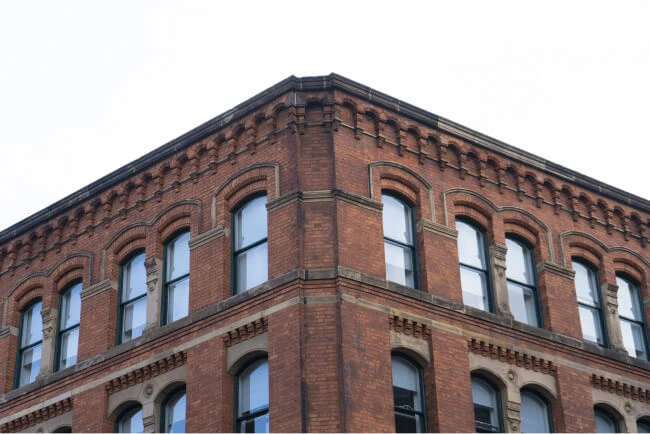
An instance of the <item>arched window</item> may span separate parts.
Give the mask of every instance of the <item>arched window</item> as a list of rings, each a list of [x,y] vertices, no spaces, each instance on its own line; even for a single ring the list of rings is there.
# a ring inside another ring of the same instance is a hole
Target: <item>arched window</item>
[[[266,195],[251,199],[247,202],[233,214],[233,226],[234,230],[233,245],[234,287],[236,293],[241,293],[268,280],[268,256]]]
[[[618,308],[620,325],[623,339],[623,343],[627,351],[630,356],[644,359],[648,359],[647,350],[646,325],[641,300],[639,288],[637,285],[625,276],[617,275],[616,279],[618,287]]]
[[[163,296],[162,307],[163,311],[162,320],[163,324],[170,323],[188,315],[189,309],[189,283],[190,261],[189,241],[190,233],[188,230],[177,235],[166,244],[164,253],[165,257],[165,270],[164,274],[165,278],[163,285]]]
[[[522,389],[520,394],[521,400],[520,412],[521,420],[521,432],[533,433],[552,432],[551,413],[549,404],[544,398],[534,391],[526,389]]]
[[[596,432],[601,433],[615,433],[620,432],[619,425],[615,418],[608,412],[600,407],[596,407],[594,411],[595,417],[596,428]]]
[[[62,369],[76,364],[79,335],[79,331],[81,304],[80,294],[82,289],[82,283],[78,282],[71,285],[60,295],[58,325],[58,330],[56,344],[56,350],[55,369]]]
[[[398,355],[392,355],[392,376],[395,419],[395,432],[426,432],[425,419],[425,412],[422,371],[419,366],[402,356]]]
[[[484,310],[493,312],[492,295],[488,271],[487,248],[487,244],[485,234],[480,228],[464,220],[456,220],[456,228],[458,232],[458,237],[457,241],[460,266],[461,282],[464,304]]]
[[[413,213],[412,208],[403,201],[394,196],[387,194],[382,194],[383,210],[383,224],[386,270],[386,279],[413,288],[417,288],[417,280],[415,239]]]
[[[474,409],[475,427],[478,432],[503,432],[500,399],[500,395],[498,389],[481,377],[477,376],[471,376],[472,394]]]
[[[513,314],[515,320],[529,324],[534,326],[541,327],[541,323],[538,305],[538,294],[536,282],[534,258],[532,249],[521,240],[507,236],[506,241],[507,250],[506,257],[506,272],[508,292],[511,313]]]
[[[580,262],[573,260],[572,267],[575,272],[575,286],[579,310],[583,339],[597,344],[601,346],[607,346],[604,318],[602,308],[598,275],[595,269]]]
[[[646,418],[642,419],[637,420],[637,432],[640,433],[650,433],[650,420]]]
[[[141,336],[146,324],[146,299],[147,293],[145,261],[145,253],[141,252],[133,256],[122,264],[120,272],[121,276],[120,283],[120,303],[118,337],[118,343],[124,343]]]
[[[118,433],[144,433],[144,425],[142,417],[142,410],[141,406],[135,406],[137,407],[132,407],[123,412],[117,420],[115,427],[115,431]]]
[[[237,415],[235,431],[248,433],[259,432],[269,432],[269,388],[268,361],[265,357],[264,359],[258,359],[246,366],[237,377],[236,382],[236,395]]]
[[[41,354],[42,350],[43,329],[41,313],[42,303],[40,300],[28,306],[21,314],[21,323],[19,337],[18,366],[16,386],[21,387],[34,381],[40,371]]]
[[[185,433],[186,407],[186,392],[184,388],[175,392],[164,401],[162,408],[162,432],[169,433]]]

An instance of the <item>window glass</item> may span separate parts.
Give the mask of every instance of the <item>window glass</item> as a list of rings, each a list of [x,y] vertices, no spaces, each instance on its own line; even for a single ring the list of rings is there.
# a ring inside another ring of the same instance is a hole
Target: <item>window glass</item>
[[[579,310],[583,339],[604,346],[605,344],[605,335],[603,331],[604,322],[600,299],[600,295],[598,279],[596,271],[592,268],[585,265],[580,262],[572,261],[572,267],[575,272],[575,286]]]
[[[59,332],[57,338],[57,349],[58,353],[57,360],[57,368],[62,369],[75,364],[77,360],[77,351],[78,347],[81,300],[80,295],[83,283],[79,282],[68,288],[60,297],[59,322]]]
[[[186,394],[184,389],[173,394],[166,402],[163,407],[163,419],[164,423],[163,428],[163,432],[170,433],[185,433],[186,405]]]
[[[401,201],[392,196],[384,194],[381,199],[384,205],[383,211],[384,233],[385,237],[404,244],[412,244],[413,238],[411,208]]]
[[[472,394],[474,409],[475,425],[477,432],[501,432],[501,419],[499,401],[499,394],[496,388],[481,378],[473,376],[471,381],[472,387]]]
[[[121,295],[120,308],[121,318],[121,330],[120,343],[124,343],[141,336],[146,324],[146,270],[144,265],[145,259],[144,252],[133,257],[122,266]]]
[[[165,246],[165,270],[164,299],[163,303],[164,309],[163,323],[167,323],[175,321],[188,315],[189,309],[189,261],[190,257],[189,244],[190,233],[187,231],[177,236]]]
[[[127,410],[118,420],[116,427],[116,431],[119,433],[144,433],[144,426],[142,416],[142,409],[139,407]]]
[[[647,359],[646,327],[644,315],[641,306],[639,288],[630,280],[621,276],[617,276],[619,320],[623,339],[623,343],[629,355],[634,357]]]
[[[234,262],[235,271],[234,276],[236,293],[241,293],[268,280],[268,257],[266,196],[260,196],[249,201],[233,215],[234,239]]]
[[[521,432],[534,433],[551,432],[550,415],[550,410],[549,406],[545,400],[537,394],[531,391],[525,390],[521,390],[521,405],[520,409],[521,421]]]
[[[392,356],[392,369],[393,391],[396,432],[421,432],[425,431],[424,424],[424,397],[421,389],[422,381],[422,374],[419,367],[401,356]]]
[[[414,288],[416,286],[415,259],[415,249],[413,227],[413,217],[412,210],[407,204],[396,198],[386,194],[382,194],[382,201],[384,205],[382,217],[383,219],[384,245],[386,269],[386,279],[400,284]]]
[[[535,283],[532,251],[522,243],[511,238],[507,238],[506,241],[507,250],[506,257],[508,279],[516,281],[525,284],[531,285]]]
[[[488,274],[485,236],[483,232],[469,223],[460,220],[456,220],[456,227],[458,231],[458,246],[461,280],[461,285],[463,293],[463,304],[491,312],[491,301]]]
[[[601,433],[614,433],[619,432],[618,425],[615,419],[605,411],[599,409],[595,409],[596,432]]]
[[[650,421],[646,420],[640,420],[638,421],[637,422],[637,432],[640,433],[650,433]]]
[[[43,337],[42,332],[43,327],[41,314],[42,302],[38,301],[25,310],[22,315],[20,335],[19,366],[19,375],[17,387],[20,387],[35,381],[40,369],[42,342]]]
[[[268,371],[268,363],[267,359],[260,359],[247,366],[238,377],[237,400],[237,432],[269,432],[269,416],[268,418],[269,404]]]
[[[538,306],[533,257],[532,250],[519,241],[507,237],[506,242],[507,249],[506,260],[506,272],[509,302],[511,312],[516,320],[536,326],[541,326]]]
[[[267,238],[267,223],[266,196],[261,196],[247,202],[243,207],[239,209],[235,215],[235,226],[236,230],[235,245],[236,250],[247,247]]]

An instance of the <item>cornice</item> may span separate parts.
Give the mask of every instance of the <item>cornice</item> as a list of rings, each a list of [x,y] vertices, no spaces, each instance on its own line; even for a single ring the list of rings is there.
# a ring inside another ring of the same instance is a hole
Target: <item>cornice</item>
[[[106,175],[94,182],[0,232],[0,245],[55,217],[93,197],[168,158],[258,109],[284,96],[286,106],[303,106],[307,104],[300,94],[304,92],[326,91],[340,91],[366,102],[400,114],[422,124],[466,140],[493,152],[511,158],[593,192],[616,200],[650,214],[650,201],[576,172],[444,118],[334,73],[326,76],[306,77],[291,76],[214,118],[146,154],[134,161]]]

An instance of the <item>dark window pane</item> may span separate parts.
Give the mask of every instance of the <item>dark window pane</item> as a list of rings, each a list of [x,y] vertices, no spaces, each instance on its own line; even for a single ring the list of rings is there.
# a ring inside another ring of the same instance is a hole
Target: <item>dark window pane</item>
[[[396,412],[395,417],[396,433],[413,433],[418,432],[418,425],[417,420],[415,416],[408,415]]]

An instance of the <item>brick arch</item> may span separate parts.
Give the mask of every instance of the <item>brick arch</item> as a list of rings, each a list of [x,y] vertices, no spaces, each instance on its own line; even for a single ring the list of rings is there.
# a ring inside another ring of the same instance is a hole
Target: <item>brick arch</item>
[[[58,293],[63,289],[73,280],[82,279],[87,287],[91,284],[93,257],[92,253],[80,252],[64,257],[51,268],[51,274],[55,292]]]
[[[618,247],[610,251],[610,256],[614,265],[614,269],[615,273],[620,273],[630,276],[640,287],[643,299],[647,298],[649,293],[647,276],[648,262],[638,254],[626,248]]]
[[[487,230],[491,230],[492,222],[499,209],[494,203],[484,196],[471,190],[461,188],[447,189],[443,193],[444,200],[447,209],[445,215],[445,224],[449,225],[450,220],[460,216],[468,218],[475,221],[481,225]]]
[[[520,208],[514,207],[504,207],[501,211],[501,215],[504,227],[504,233],[509,233],[514,234],[525,240],[531,244],[537,253],[536,258],[537,261],[544,261],[549,260],[555,263],[555,258],[550,231],[548,227],[540,220],[532,214]]]
[[[141,222],[126,226],[107,242],[102,251],[102,264],[100,272],[100,280],[107,278],[117,279],[119,272],[119,263],[134,251],[146,248],[147,235],[149,228],[149,224]]]
[[[154,229],[153,233],[157,237],[154,243],[156,251],[151,252],[154,256],[158,256],[162,254],[162,243],[164,242],[175,233],[182,229],[189,229],[193,237],[201,233],[201,203],[197,200],[184,200],[173,204],[167,207],[157,214],[151,221],[151,225]]]
[[[396,192],[412,202],[415,207],[416,213],[416,218],[435,220],[435,210],[433,198],[433,190],[429,182],[417,173],[407,167],[397,163],[385,161],[380,161],[369,164],[369,176],[370,180],[369,189],[369,197],[377,201],[381,201],[381,194],[384,189]]]
[[[2,326],[11,325],[19,328],[20,313],[23,309],[35,300],[39,299],[43,301],[43,307],[48,306],[50,301],[48,288],[49,284],[49,280],[45,272],[39,272],[28,275],[22,279],[13,286],[4,297],[4,302]]]
[[[270,163],[264,163],[256,164],[238,171],[223,182],[215,191],[212,195],[211,204],[211,228],[214,229],[217,225],[217,221],[226,222],[230,211],[238,206],[248,197],[255,194],[265,192],[269,202],[279,197],[280,193],[279,188],[279,167],[278,163]]]
[[[568,267],[573,257],[579,257],[590,263],[598,268],[604,268],[604,259],[607,255],[609,250],[605,244],[597,238],[587,233],[572,231],[562,232],[559,237],[562,260],[565,267]]]

